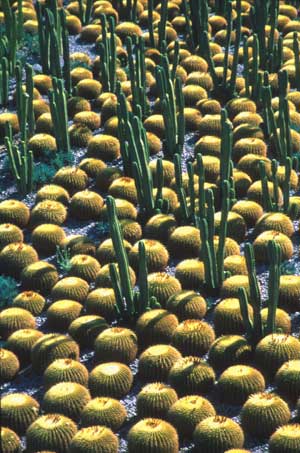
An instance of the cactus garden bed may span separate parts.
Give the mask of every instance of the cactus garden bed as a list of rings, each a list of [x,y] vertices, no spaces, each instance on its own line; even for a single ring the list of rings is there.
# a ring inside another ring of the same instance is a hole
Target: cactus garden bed
[[[300,190],[299,177],[300,131],[300,1],[271,0],[136,0],[0,1],[0,328],[1,452],[6,453],[116,453],[189,453],[296,453],[300,451],[300,272],[299,248]]]

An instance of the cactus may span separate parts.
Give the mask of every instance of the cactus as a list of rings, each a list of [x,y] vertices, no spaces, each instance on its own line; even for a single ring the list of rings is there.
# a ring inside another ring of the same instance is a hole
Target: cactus
[[[86,2],[82,0],[78,0],[79,8],[79,15],[82,25],[88,25],[90,22],[92,10],[93,2],[93,0],[87,0]]]
[[[235,191],[233,177],[232,178],[233,163],[231,158],[232,154],[233,140],[233,128],[232,124],[228,118],[226,109],[222,109],[221,114],[221,147],[220,170],[220,180],[221,192],[222,190],[222,181],[228,181],[230,185],[229,189],[230,204],[232,205],[235,201]]]
[[[47,32],[49,35],[49,70],[52,75],[58,78],[62,78],[62,69],[60,64],[61,44],[60,37],[61,39],[61,28],[60,31],[60,36],[57,32],[55,26],[56,25],[55,21],[55,17],[52,12],[48,9],[45,10]]]
[[[0,43],[0,58],[5,57],[7,58],[8,64],[9,74],[14,76],[14,72],[16,63],[16,55],[17,49],[19,45],[23,35],[23,24],[22,3],[18,0],[17,10],[17,14],[15,14],[8,0],[3,0],[2,4],[2,8],[4,15],[5,33],[1,36]]]
[[[208,2],[204,0],[192,0],[189,2],[190,12],[187,22],[191,21],[191,26],[192,36],[191,36],[194,48],[198,48],[200,53],[204,51],[203,43],[207,44],[208,22]],[[209,56],[202,53],[202,56],[205,58]]]
[[[154,33],[153,22],[153,14],[154,4],[153,0],[148,0],[149,21],[149,31],[150,43],[150,47],[153,48],[155,47]]]
[[[278,60],[278,49],[275,43],[275,31],[277,27],[279,4],[279,0],[255,0],[252,8],[251,9],[251,19],[253,27],[253,32],[257,35],[258,43],[259,65],[260,69],[272,71],[273,72],[279,69],[278,63],[281,64]],[[270,24],[270,36],[266,42],[266,26]]]
[[[113,17],[111,15],[107,20],[105,15],[101,13],[100,20],[101,18],[102,34],[102,40],[99,46],[100,62],[100,70],[101,82],[103,86],[103,91],[116,92],[116,50],[115,27],[115,22]],[[108,37],[108,31],[111,34]]]
[[[148,282],[148,273],[145,246],[143,241],[139,241],[138,245],[139,249],[138,281],[138,286],[139,290],[135,293],[134,298],[135,296],[136,313],[138,316],[152,308],[159,308],[161,307],[154,296],[150,297],[149,293]]]
[[[110,266],[111,271],[111,278],[115,288],[116,284],[116,280],[118,282],[117,288],[120,284],[122,295],[126,303],[126,313],[130,316],[134,316],[134,296],[130,281],[129,270],[129,264],[127,254],[124,247],[122,234],[119,223],[117,217],[115,203],[113,197],[108,196],[106,200],[108,212],[108,218],[110,230],[110,233],[117,258],[118,265],[119,269],[120,283],[116,277],[116,273],[114,269],[114,265]],[[121,291],[117,291],[118,295]],[[121,312],[122,311],[120,306],[119,308]],[[117,302],[119,299],[117,297]]]
[[[184,142],[185,127],[184,124],[184,104],[181,79],[176,76],[174,84],[171,77],[168,60],[166,56],[162,56],[162,66],[157,65],[155,74],[159,93],[159,97],[161,102],[166,136],[165,143],[164,156],[168,159],[172,160],[174,154],[182,154]]]
[[[168,11],[168,0],[162,0],[161,5],[161,16],[160,21],[158,27],[158,50],[162,53],[164,53],[166,45],[166,27]]]
[[[190,3],[190,17],[188,18],[192,24],[192,38],[193,46],[197,48],[199,53],[208,62],[209,70],[213,80],[214,87],[213,92],[216,97],[227,100],[232,98],[235,94],[238,60],[238,55],[241,39],[241,27],[242,23],[241,4],[241,0],[237,0],[236,5],[237,18],[236,19],[235,30],[236,34],[233,53],[233,61],[230,78],[227,81],[227,73],[229,61],[229,57],[231,46],[231,34],[233,29],[232,12],[232,5],[231,1],[216,2],[215,7],[216,12],[225,16],[227,20],[227,25],[223,75],[220,82],[215,70],[215,66],[210,51],[208,31],[208,3],[204,0],[192,0]]]
[[[69,52],[68,32],[65,17],[65,10],[57,8],[57,0],[54,2],[47,1],[45,5],[41,5],[39,1],[36,4],[36,9],[38,24],[38,31],[40,54],[42,68],[44,73],[60,78],[64,76],[68,93],[72,92],[71,91]],[[62,54],[64,64],[63,69],[61,68],[60,59]]]
[[[2,57],[1,61],[0,72],[0,105],[3,106],[7,106],[8,104],[9,81],[9,63],[7,57]]]
[[[16,88],[16,96],[17,112],[21,133],[21,139],[26,143],[28,132],[31,136],[34,133],[35,123],[33,108],[33,70],[31,65],[27,64],[25,66],[26,81],[25,88],[25,92],[23,91],[22,76],[22,66],[20,61],[18,61],[15,66]],[[4,87],[3,85],[3,98],[6,98],[6,102],[8,102],[8,82],[7,59],[3,57],[2,64],[2,79]]]
[[[155,298],[149,296],[147,276],[148,276],[145,248],[143,241],[139,242],[139,268],[138,291],[132,289],[130,280],[128,259],[123,242],[123,238],[117,217],[115,207],[115,202],[113,197],[107,196],[108,217],[111,236],[116,254],[119,272],[118,274],[116,264],[110,264],[110,275],[116,299],[116,313],[124,320],[131,321],[150,308],[160,307]]]
[[[56,249],[56,261],[59,268],[62,272],[67,273],[71,270],[72,267],[71,262],[71,253],[70,248],[66,247],[57,246]]]
[[[268,317],[266,326],[263,325],[261,315],[262,304],[261,295],[255,269],[255,262],[253,250],[253,246],[248,242],[245,246],[245,254],[247,265],[250,290],[250,298],[253,309],[253,323],[250,319],[248,309],[248,296],[244,288],[239,288],[239,296],[240,306],[246,334],[253,347],[265,336],[275,332],[275,326],[276,312],[278,304],[279,291],[281,255],[280,246],[273,241],[269,241],[268,248],[269,261],[270,261],[268,285],[268,300],[267,304],[268,310]]]
[[[224,258],[225,242],[227,234],[227,220],[229,211],[231,206],[235,201],[235,195],[234,184],[232,176],[232,170],[233,166],[231,158],[233,138],[232,135],[232,124],[228,119],[226,110],[224,108],[221,113],[221,155],[220,178],[219,184],[220,188],[222,202],[221,207],[221,217],[218,248],[216,252],[214,246],[214,235],[215,231],[214,224],[214,215],[215,213],[213,192],[210,190],[204,190],[204,184],[205,180],[201,154],[197,154],[197,167],[199,178],[199,216],[194,215],[196,226],[200,229],[202,246],[202,254],[204,263],[206,284],[208,292],[217,292],[219,289],[225,277],[224,268]],[[194,212],[195,210],[192,201],[191,206]]]
[[[34,89],[33,82],[33,69],[31,65],[27,64],[25,65],[26,81],[26,92],[28,95],[28,113],[27,117],[28,123],[28,131],[30,136],[33,135],[35,128],[35,120],[33,106],[33,87]]]
[[[63,76],[66,90],[69,96],[73,93],[72,92],[71,71],[70,62],[69,37],[69,35],[66,22],[66,14],[63,8],[60,11],[60,18],[62,34],[62,40],[63,62],[64,62],[63,69]],[[87,3],[87,7],[88,9],[88,5]]]
[[[216,252],[214,245],[214,235],[215,231],[214,222],[214,216],[215,212],[214,207],[214,200],[213,193],[210,189],[205,191],[207,208],[204,214],[202,209],[200,212],[201,217],[196,216],[196,226],[200,229],[201,239],[201,250],[204,264],[206,289],[208,293],[217,293],[225,277],[224,266],[224,260],[225,242],[227,234],[227,220],[230,207],[230,202],[229,198],[230,186],[228,181],[222,181],[222,200],[220,229],[218,246]]]
[[[146,94],[146,70],[145,66],[144,45],[144,39],[141,37],[137,38],[133,49],[133,43],[132,39],[128,37],[126,40],[126,46],[128,54],[129,71],[133,101],[132,103],[133,107],[133,111],[135,115],[140,117],[140,119],[145,119],[149,113],[149,106]]]
[[[263,114],[267,137],[272,136],[275,150],[275,154],[280,163],[284,163],[287,157],[292,157],[292,149],[290,129],[289,109],[286,96],[287,92],[288,77],[286,71],[279,71],[278,75],[279,79],[279,101],[280,103],[278,125],[276,122],[271,104],[272,98],[272,94],[270,85],[268,85],[267,76],[265,73],[265,82],[261,89],[261,95],[263,106]]]
[[[163,184],[162,170],[158,161],[158,169],[161,175],[157,178],[158,184],[157,196],[155,201],[153,194],[153,186],[152,175],[148,166],[149,160],[149,150],[146,132],[139,116],[135,116],[127,110],[126,100],[124,95],[118,88],[118,101],[119,134],[121,145],[121,152],[123,160],[124,170],[125,174],[134,177],[138,195],[139,204],[143,215],[150,217],[155,211],[160,209],[161,202],[161,192]]]
[[[181,214],[181,218],[184,224],[188,223],[188,221],[190,217],[190,210],[187,205],[186,199],[186,195],[185,191],[183,187],[182,178],[182,165],[181,158],[180,154],[175,154],[174,156],[175,174],[176,186],[176,190],[179,202]]]
[[[295,67],[296,71],[295,76],[296,85],[295,88],[298,90],[300,90],[300,59],[299,57],[300,51],[299,47],[298,34],[297,32],[294,32],[293,37],[293,48],[295,63]]]
[[[18,190],[21,195],[25,195],[33,191],[33,174],[34,168],[33,155],[32,151],[28,151],[25,141],[21,141],[18,146],[14,145],[11,140],[7,137],[5,137],[5,143],[8,155],[11,170],[15,180]]]
[[[44,16],[45,8],[40,2],[36,2],[35,7],[37,16],[38,26],[38,34],[39,40],[40,56],[42,69],[45,74],[49,74],[49,36],[46,28]]]
[[[63,80],[53,77],[53,88],[49,92],[50,106],[51,114],[53,121],[56,140],[57,144],[57,148],[60,152],[69,153],[71,148],[70,147],[70,142],[68,128],[67,100],[67,94],[64,85]]]

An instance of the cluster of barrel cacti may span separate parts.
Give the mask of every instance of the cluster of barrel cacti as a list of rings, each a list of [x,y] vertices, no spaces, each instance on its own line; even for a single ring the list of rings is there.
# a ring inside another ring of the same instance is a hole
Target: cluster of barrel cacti
[[[269,453],[298,453],[300,449],[300,276],[298,271],[300,202],[299,181],[300,125],[300,1],[273,0],[72,0],[1,0],[0,5],[0,162],[7,191],[0,195],[0,283],[6,291],[0,314],[1,452],[6,453],[28,452],[83,453],[127,451],[131,453],[177,453],[181,447],[200,453],[232,453],[256,451],[268,442]],[[40,183],[35,173],[55,163],[56,168],[46,185]],[[71,156],[75,165],[56,165]]]

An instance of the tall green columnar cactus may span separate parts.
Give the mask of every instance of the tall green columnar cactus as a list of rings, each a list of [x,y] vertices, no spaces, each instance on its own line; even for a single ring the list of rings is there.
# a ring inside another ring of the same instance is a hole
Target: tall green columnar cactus
[[[33,105],[33,91],[34,87],[33,78],[33,69],[31,65],[27,64],[25,65],[26,83],[26,92],[28,95],[28,131],[30,136],[34,135],[35,125],[35,119]]]
[[[138,270],[138,290],[135,294],[135,307],[136,315],[140,315],[149,310],[153,308],[161,308],[161,306],[157,300],[154,296],[150,296],[149,292],[148,281],[148,271],[146,253],[144,241],[140,240],[138,244],[139,255]]]
[[[162,0],[161,5],[161,13],[160,11],[161,16],[160,21],[158,27],[158,50],[162,53],[164,53],[165,48],[166,44],[166,27],[168,12],[168,0]]]
[[[57,5],[57,0],[54,2],[47,1],[45,5],[41,5],[40,2],[36,2],[36,7],[38,26],[38,31],[40,54],[42,68],[44,73],[60,78],[64,76],[66,83],[66,88],[69,94],[71,91],[70,66],[68,32],[65,17],[65,11],[56,7]],[[61,66],[60,59],[63,55],[63,69]]]
[[[22,12],[21,15],[19,13],[15,14],[10,5],[9,0],[3,0],[1,5],[4,14],[4,18],[5,30],[0,39],[0,58],[6,57],[8,62],[9,75],[12,76],[14,75],[16,62],[16,52],[18,47],[19,41],[19,34],[22,34],[23,26]],[[20,3],[18,3],[18,10],[20,7]]]
[[[191,212],[187,204],[186,198],[186,194],[185,190],[183,186],[182,175],[182,163],[180,154],[175,154],[174,157],[175,174],[176,186],[176,192],[178,197],[180,209],[181,219],[183,224],[187,224],[190,219],[191,213]]]
[[[119,134],[125,175],[129,176],[133,176],[137,190],[139,203],[142,215],[147,218],[154,214],[155,210],[160,209],[161,190],[163,182],[162,169],[161,169],[159,178],[157,178],[158,184],[157,196],[155,200],[153,193],[153,186],[152,175],[148,165],[149,163],[149,149],[147,137],[145,129],[141,120],[138,116],[134,116],[132,112],[128,112],[125,95],[118,90],[118,104]]]
[[[215,2],[214,9],[216,14],[224,16],[226,12],[227,7],[230,0],[215,0]]]
[[[63,75],[62,74],[62,69],[60,63],[60,57],[61,51],[60,53],[61,42],[60,37],[61,39],[61,28],[59,28],[60,34],[57,33],[55,26],[55,18],[50,10],[46,8],[45,12],[46,18],[46,26],[48,31],[50,43],[50,47],[49,52],[50,60],[49,64],[50,70],[50,74],[56,77],[61,79]]]
[[[283,70],[278,72],[279,86],[279,116],[278,123],[280,140],[280,144],[283,151],[282,161],[285,162],[286,157],[292,157],[292,142],[290,130],[291,127],[290,122],[289,109],[287,97],[288,89],[288,76],[287,71]]]
[[[205,203],[206,205],[205,186],[205,179],[203,161],[201,153],[197,154],[197,164],[198,184],[199,188],[198,190],[198,194],[199,210],[198,208],[200,218],[204,218],[206,215],[206,208]]]
[[[261,87],[261,91],[263,106],[263,114],[267,137],[272,137],[272,140],[274,148],[274,154],[281,164],[285,163],[287,157],[292,157],[292,147],[290,127],[290,123],[288,102],[286,97],[288,80],[287,73],[286,71],[281,71],[278,73],[279,77],[279,116],[277,121],[276,121],[272,107],[271,100],[272,102],[272,93],[270,85],[264,85]]]
[[[190,202],[188,206],[187,201],[187,192],[183,186],[181,157],[179,154],[175,154],[174,158],[175,174],[176,187],[175,188],[178,198],[179,202],[181,223],[185,225],[191,223],[196,225],[196,195],[194,187],[194,171],[193,164],[190,162],[187,163],[188,182],[188,191]]]
[[[281,250],[279,245],[274,242],[276,241],[270,241],[268,245],[268,252],[270,264],[269,270],[268,289],[268,313],[267,322],[266,326],[263,326],[263,330],[265,335],[271,334],[275,332],[276,326],[276,312],[278,304],[279,298],[280,277],[281,261]]]
[[[278,161],[275,159],[272,160],[271,165],[271,173],[270,177],[267,176],[264,162],[262,160],[260,163],[260,174],[262,185],[262,192],[263,198],[262,203],[265,210],[269,212],[282,212],[288,213],[290,209],[290,180],[292,168],[292,159],[288,156],[283,164],[285,166],[285,170],[284,179],[281,186],[283,194],[283,205],[281,205],[279,198],[279,185],[277,172],[278,168]],[[269,179],[273,184],[273,193],[272,197],[269,189],[268,184]]]
[[[66,153],[70,152],[70,142],[68,128],[67,100],[67,94],[65,89],[63,80],[53,77],[53,88],[49,91],[50,107],[52,119],[53,120],[55,136],[58,150]]]
[[[233,60],[231,70],[231,74],[229,80],[229,84],[227,81],[227,87],[229,94],[233,96],[236,92],[236,85],[237,73],[239,58],[239,49],[241,45],[242,31],[242,17],[241,0],[237,0],[236,7],[237,16],[236,20],[235,31],[235,38],[233,56]],[[229,48],[231,43],[228,37],[227,41],[228,43],[227,64],[228,69]],[[226,84],[227,73],[224,68],[224,74],[223,79]],[[226,49],[227,51],[227,46]]]
[[[221,114],[221,147],[220,170],[220,186],[222,191],[222,185],[223,181],[228,181],[230,186],[229,195],[231,206],[235,201],[235,194],[234,181],[232,176],[233,168],[232,156],[233,138],[233,127],[231,122],[228,118],[226,109],[222,109]]]
[[[249,294],[251,302],[253,309],[253,327],[251,331],[247,331],[248,335],[257,341],[262,337],[262,322],[261,315],[262,303],[260,290],[256,272],[254,253],[253,247],[251,243],[246,243],[244,251],[247,267],[248,273],[249,287],[250,289]],[[248,305],[245,306],[245,300],[247,303],[247,295],[244,289],[240,289],[239,294],[241,310],[244,320],[249,319],[249,315],[247,309]],[[246,322],[247,328],[249,330],[249,321]],[[247,312],[247,318],[245,315]]]
[[[120,142],[121,154],[123,162],[123,167],[125,175],[132,176],[133,171],[132,168],[132,164],[130,156],[130,151],[129,144],[132,139],[133,141],[133,133],[131,133],[130,124],[130,117],[127,106],[126,102],[126,98],[123,92],[121,92],[120,84],[118,82],[117,86],[117,90],[118,102],[117,106],[118,124],[118,135],[120,138]]]
[[[148,10],[149,34],[149,38],[150,42],[149,43],[151,48],[154,48],[155,46],[154,34],[153,19],[154,1],[152,0],[148,0]]]
[[[42,66],[43,73],[49,74],[49,59],[50,43],[50,39],[45,21],[45,6],[39,2],[35,2],[35,7],[37,16],[38,28],[39,47],[40,51],[39,53],[40,57],[40,61]]]
[[[220,229],[219,233],[217,250],[215,249],[214,240],[215,229],[214,222],[214,213],[215,215],[213,193],[210,189],[205,191],[206,193],[206,209],[201,209],[199,213],[201,217],[196,216],[196,224],[200,230],[201,238],[201,255],[204,263],[205,277],[205,285],[208,293],[218,293],[218,292],[225,277],[224,265],[225,242],[227,235],[227,219],[230,206],[229,195],[229,181],[223,181],[222,186],[222,191],[223,195],[222,199],[221,216]]]
[[[115,308],[118,317],[127,322],[134,322],[141,314],[154,308],[161,308],[161,306],[158,302],[157,299],[149,294],[147,260],[146,255],[145,246],[143,241],[139,241],[138,248],[139,252],[138,263],[138,289],[132,291],[133,296],[132,305],[127,303],[127,299],[123,290],[122,279],[118,273],[116,265],[115,263],[110,264],[110,273],[116,300]]]
[[[90,22],[93,4],[93,0],[88,0],[86,1],[82,0],[78,0],[79,8],[79,15],[82,25],[88,25]]]
[[[2,35],[0,41],[0,57],[6,57],[8,61],[8,67],[10,75],[14,75],[15,68],[16,62],[16,55],[17,49],[22,39],[23,35],[23,8],[22,4],[20,0],[18,0],[18,5],[16,13],[11,6],[9,0],[3,0],[1,4],[4,15],[5,32]]]
[[[205,0],[190,0],[189,5],[190,9],[190,13],[188,21],[191,21],[192,27],[192,39],[195,49],[196,47],[201,56],[205,58],[208,56],[203,53],[206,49],[204,51],[203,45],[205,41],[206,43],[207,38],[208,28],[208,2]]]
[[[280,275],[281,251],[280,246],[273,241],[269,241],[268,248],[268,255],[270,264],[269,268],[268,289],[268,302],[267,300],[268,314],[266,326],[263,324],[261,315],[262,305],[261,295],[256,273],[253,247],[249,242],[245,246],[245,255],[247,264],[250,292],[249,296],[243,287],[239,289],[239,296],[240,306],[246,334],[253,347],[266,335],[274,333],[276,329],[275,324],[279,295]],[[250,299],[253,310],[253,320],[250,319],[248,307]]]
[[[23,38],[24,34],[24,29],[23,25],[24,21],[23,9],[22,0],[17,0],[17,38],[19,43]]]
[[[4,14],[4,20],[6,36],[7,36],[8,40],[12,40],[13,38],[13,27],[14,13],[10,5],[10,4],[9,0],[2,0],[1,4],[2,10]]]
[[[279,0],[255,0],[251,10],[251,17],[253,32],[258,36],[259,60],[259,68],[265,70],[279,70],[275,66],[274,58],[277,56],[275,34],[278,20]],[[266,31],[266,26],[270,25],[270,34],[267,40]]]
[[[191,2],[187,2],[187,0],[182,0],[182,8],[183,14],[185,18],[186,23],[185,25],[185,29],[186,41],[190,48],[192,53],[196,53],[195,52],[196,45],[194,41],[193,29],[191,23],[191,17],[190,6]]]
[[[132,98],[132,105],[133,111],[136,116],[140,116],[144,120],[148,116],[149,112],[149,104],[147,99],[146,90],[146,77],[145,54],[145,50],[144,39],[138,36],[134,43],[129,36],[126,40],[126,46],[128,55],[129,71],[130,80],[131,84]]]
[[[243,73],[245,80],[245,88],[247,97],[252,98],[256,101],[260,100],[259,99],[260,93],[260,82],[258,69],[259,69],[258,39],[256,34],[254,34],[252,40],[253,38],[252,45],[252,64],[249,63],[249,44],[247,38],[244,38],[243,45],[243,57],[244,69]]]
[[[28,122],[28,109],[30,97],[28,93],[23,91],[22,84],[22,67],[20,62],[17,62],[15,70],[16,74],[16,97],[17,111],[20,128],[21,135],[21,139],[27,144]],[[32,98],[31,101],[32,103]]]
[[[150,309],[150,299],[148,283],[148,273],[146,256],[145,245],[143,241],[139,241],[138,245],[139,257],[139,266],[138,285],[139,289],[138,298],[138,313],[141,314],[146,311]]]
[[[143,125],[138,117],[133,117],[132,122],[132,133],[135,137],[131,142],[136,144],[132,146],[133,160],[132,158],[133,174],[139,199],[139,204],[142,211],[147,217],[152,216],[155,206],[155,202],[153,194],[153,186],[152,175],[148,165],[149,159],[149,152],[146,134]]]
[[[102,40],[99,46],[100,60],[100,76],[104,91],[115,92],[116,90],[116,58],[117,60],[116,51],[115,24],[114,18],[110,15],[107,20],[105,15],[101,13],[100,20],[101,18],[102,34]],[[110,36],[107,36],[109,32]]]
[[[21,141],[18,146],[13,144],[9,137],[5,137],[5,142],[6,148],[8,155],[10,166],[16,185],[20,194],[24,196],[25,195],[33,190],[33,174],[34,168],[33,155],[32,151],[28,151],[25,141]]]
[[[67,26],[66,21],[66,13],[63,7],[60,11],[61,32],[62,38],[62,43],[63,63],[64,61],[63,68],[63,76],[65,84],[65,88],[69,96],[72,92],[71,72],[70,61],[69,39],[69,35]]]
[[[62,72],[60,64],[60,58],[62,47],[62,36],[61,17],[55,5],[57,4],[57,0],[54,3],[47,1],[45,5],[41,5],[40,2],[36,2],[36,8],[38,24],[38,30],[40,55],[43,72],[57,77],[62,78]]]
[[[299,35],[297,32],[294,32],[293,37],[293,48],[295,64],[296,73],[295,74],[295,87],[299,92],[300,88],[300,58],[299,53],[300,55],[299,43],[298,39]]]
[[[214,87],[213,91],[218,98],[230,99],[235,95],[236,89],[236,84],[238,61],[238,55],[241,39],[241,26],[242,22],[241,7],[241,0],[237,0],[236,5],[237,17],[235,20],[235,25],[233,28],[232,13],[232,1],[223,1],[216,4],[217,10],[222,10],[221,14],[225,16],[227,20],[225,51],[223,73],[221,81],[216,72],[210,49],[210,42],[208,34],[208,3],[204,0],[191,0],[190,5],[190,16],[188,19],[192,24],[192,40],[200,55],[207,60],[213,81]],[[235,34],[233,56],[233,60],[230,77],[227,76],[229,64],[229,57],[231,52],[232,42],[232,32],[234,28]],[[184,10],[187,9],[185,5]]]
[[[119,278],[117,278],[117,273],[114,265],[110,266],[111,278],[116,292],[119,311],[124,313],[126,312],[130,318],[135,315],[134,296],[133,290],[131,286],[130,278],[128,257],[124,245],[123,238],[116,212],[115,199],[109,195],[106,200],[108,212],[108,220],[110,229],[110,233],[116,255],[119,272]],[[125,306],[123,305],[125,300]]]
[[[289,213],[290,209],[290,190],[291,186],[290,182],[292,167],[293,162],[291,158],[287,156],[285,163],[284,162],[285,168],[285,175],[284,180],[282,185],[283,199],[283,210],[285,213]]]
[[[276,160],[272,160],[272,171],[271,178],[273,185],[273,195],[271,195],[268,184],[268,178],[266,173],[265,164],[262,160],[260,163],[260,175],[262,187],[262,203],[265,210],[270,212],[272,211],[277,212],[280,210],[279,201],[279,188],[277,174],[277,170],[278,164]]]
[[[0,105],[5,107],[8,105],[9,97],[9,65],[8,60],[5,56],[1,59],[0,72]]]
[[[162,56],[162,66],[156,65],[156,78],[160,101],[162,106],[162,111],[165,129],[165,140],[164,157],[173,161],[174,154],[182,154],[184,142],[185,127],[184,112],[184,101],[182,91],[182,85],[180,77],[175,77],[175,83],[173,83],[169,69],[169,63],[167,57]]]
[[[63,53],[62,52],[62,41],[61,36],[62,38],[61,20],[59,12],[60,10],[58,7],[58,0],[46,0],[45,3],[46,9],[52,13],[53,21],[53,28],[54,28],[56,32],[59,51],[59,54]]]

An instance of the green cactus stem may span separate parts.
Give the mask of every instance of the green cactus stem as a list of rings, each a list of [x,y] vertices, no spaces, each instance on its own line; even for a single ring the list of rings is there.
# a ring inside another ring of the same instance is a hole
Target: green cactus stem
[[[275,326],[276,312],[278,304],[279,292],[281,261],[281,255],[280,246],[273,241],[269,241],[268,248],[268,253],[270,264],[269,268],[268,289],[268,303],[267,301],[268,313],[267,322],[264,327],[261,316],[262,304],[261,295],[256,274],[253,247],[250,243],[245,243],[245,256],[247,265],[250,291],[250,295],[249,299],[244,287],[239,289],[239,301],[245,329],[248,338],[254,348],[259,341],[265,336],[275,332]],[[250,300],[253,310],[253,321],[250,320],[248,309]]]
[[[145,50],[144,38],[140,37],[137,38],[134,43],[134,49],[133,46],[133,41],[129,36],[126,40],[126,46],[128,54],[129,72],[130,77],[133,100],[132,105],[134,114],[139,116],[141,111],[142,117],[139,119],[144,119],[148,116],[149,112],[149,105],[147,100],[146,91],[146,77],[145,56],[144,57]]]
[[[60,152],[69,153],[71,148],[70,147],[70,142],[68,128],[67,100],[67,93],[64,87],[64,83],[62,79],[58,79],[54,77],[52,80],[53,84],[53,88],[49,91],[50,107],[52,119],[53,120],[55,136],[57,144],[57,148]]]
[[[114,198],[109,195],[106,200],[108,212],[108,218],[110,230],[110,233],[115,251],[119,270],[120,279],[117,288],[118,290],[116,295],[116,299],[119,300],[119,293],[121,293],[126,303],[126,312],[129,317],[133,317],[135,313],[134,300],[134,296],[130,280],[128,256],[124,247],[122,234],[116,212],[116,208]],[[114,267],[110,267],[111,277],[112,277],[113,285],[118,280],[115,277]]]
[[[215,250],[214,241],[215,226],[214,225],[214,216],[215,212],[214,207],[214,198],[211,190],[206,190],[206,201],[207,209],[202,211],[205,215],[201,217],[196,216],[196,226],[200,229],[201,239],[201,252],[204,264],[206,289],[208,293],[217,293],[219,290],[222,283],[225,278],[224,265],[225,242],[227,235],[227,220],[230,207],[229,192],[230,186],[228,181],[222,181],[222,195],[221,218],[218,245],[217,250]]]
[[[174,154],[182,154],[184,142],[185,127],[184,114],[184,104],[181,79],[176,76],[174,84],[171,78],[169,67],[169,62],[167,56],[162,56],[162,66],[156,65],[155,72],[159,96],[161,102],[166,136],[165,139],[165,147],[164,154],[167,159],[173,160]]]
[[[267,70],[271,70],[274,65],[273,61],[276,57],[275,40],[275,33],[278,20],[279,0],[255,0],[252,8],[251,9],[251,18],[253,26],[253,31],[257,36],[258,42],[259,64],[260,69]],[[266,26],[270,24],[270,35],[266,41]]]
[[[154,199],[153,192],[153,186],[152,175],[148,165],[149,163],[149,148],[145,129],[140,118],[128,111],[125,96],[118,88],[118,105],[119,133],[124,169],[125,174],[134,178],[137,189],[139,205],[141,209],[142,215],[148,218],[157,210],[159,210],[162,202],[162,189],[163,183],[161,163],[159,159],[157,161],[159,177],[157,177],[158,185],[156,200]]]
[[[175,154],[174,157],[175,174],[176,186],[176,192],[178,197],[180,208],[182,222],[183,224],[187,224],[190,217],[190,210],[187,204],[186,199],[186,195],[185,191],[183,187],[182,174],[182,165],[181,158],[180,154]]]
[[[33,69],[31,65],[27,64],[25,65],[26,83],[26,92],[28,95],[28,113],[27,117],[28,123],[28,131],[30,136],[34,135],[35,125],[35,119],[33,107],[33,91],[34,87],[33,80]]]
[[[109,15],[108,20],[105,15],[101,13],[100,17],[101,21],[102,33],[102,40],[99,46],[100,62],[100,69],[101,81],[104,91],[108,91],[114,93],[116,90],[116,49],[115,26],[115,22],[113,17]],[[107,35],[110,33],[110,36]]]
[[[27,147],[24,141],[21,141],[18,146],[13,144],[11,140],[7,137],[5,137],[5,144],[7,151],[11,170],[15,180],[18,190],[21,195],[25,195],[33,191],[33,176],[34,168],[33,155],[32,151],[27,151]]]
[[[158,50],[162,53],[164,53],[164,51],[166,44],[166,27],[168,11],[168,0],[162,0],[161,5],[161,13],[160,11],[161,16],[158,28]]]
[[[65,87],[68,94],[69,95],[71,95],[72,91],[71,73],[70,60],[69,39],[69,35],[66,22],[66,14],[64,9],[61,9],[60,12],[61,31],[62,35],[62,40],[63,62],[64,62],[63,69],[63,76],[65,83]]]
[[[0,105],[6,107],[8,104],[9,82],[9,63],[7,57],[3,57],[1,60],[0,73]]]

